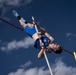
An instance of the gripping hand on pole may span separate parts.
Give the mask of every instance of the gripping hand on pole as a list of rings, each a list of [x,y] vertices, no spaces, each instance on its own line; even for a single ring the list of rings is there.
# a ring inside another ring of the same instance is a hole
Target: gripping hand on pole
[[[35,26],[36,32],[39,33],[36,25],[38,24],[36,23],[34,17],[32,16],[33,23]],[[42,48],[43,51],[44,49],[44,44],[40,38],[39,37],[40,45]]]

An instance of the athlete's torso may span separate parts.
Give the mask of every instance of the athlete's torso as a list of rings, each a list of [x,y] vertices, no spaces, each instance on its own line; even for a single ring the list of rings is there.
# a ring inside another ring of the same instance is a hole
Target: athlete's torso
[[[35,26],[29,27],[28,25],[24,27],[24,29],[28,35],[34,39],[35,40],[39,38],[39,37],[36,31]]]

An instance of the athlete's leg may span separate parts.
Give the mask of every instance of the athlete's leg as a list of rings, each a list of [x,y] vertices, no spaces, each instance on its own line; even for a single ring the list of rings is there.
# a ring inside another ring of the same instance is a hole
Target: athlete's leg
[[[14,10],[13,9],[13,13],[15,17],[17,17],[21,25],[22,27],[23,25],[23,27],[27,25],[27,24],[26,20],[25,20],[19,16],[19,14]]]

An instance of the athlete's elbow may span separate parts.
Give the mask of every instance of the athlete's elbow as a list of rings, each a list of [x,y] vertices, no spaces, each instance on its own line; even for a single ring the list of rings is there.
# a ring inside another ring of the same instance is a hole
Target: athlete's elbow
[[[38,57],[37,55],[38,59],[40,59],[44,56],[39,54],[38,53]]]

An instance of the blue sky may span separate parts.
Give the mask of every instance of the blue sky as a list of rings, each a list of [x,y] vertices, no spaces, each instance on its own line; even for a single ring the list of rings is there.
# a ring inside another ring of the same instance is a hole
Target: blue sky
[[[32,22],[32,21],[31,17],[34,16],[36,21],[37,21],[39,25],[45,28],[49,34],[53,36],[55,40],[55,42],[61,45],[66,49],[72,52],[76,51],[76,1],[74,0],[70,1],[66,0],[30,0],[0,0],[0,17],[22,28],[19,23],[17,19],[12,13],[13,10],[16,10],[19,14],[21,16],[27,20],[28,22]],[[49,72],[45,59],[46,58],[39,59],[38,60],[37,55],[39,51],[33,47],[34,42],[33,41],[26,33],[27,32],[23,32],[1,21],[0,22],[0,74],[3,75],[50,75]],[[76,73],[76,62],[73,57],[73,56],[65,52],[61,53],[63,54],[58,55],[54,53],[48,54],[48,58],[52,68],[54,75],[75,75]]]

